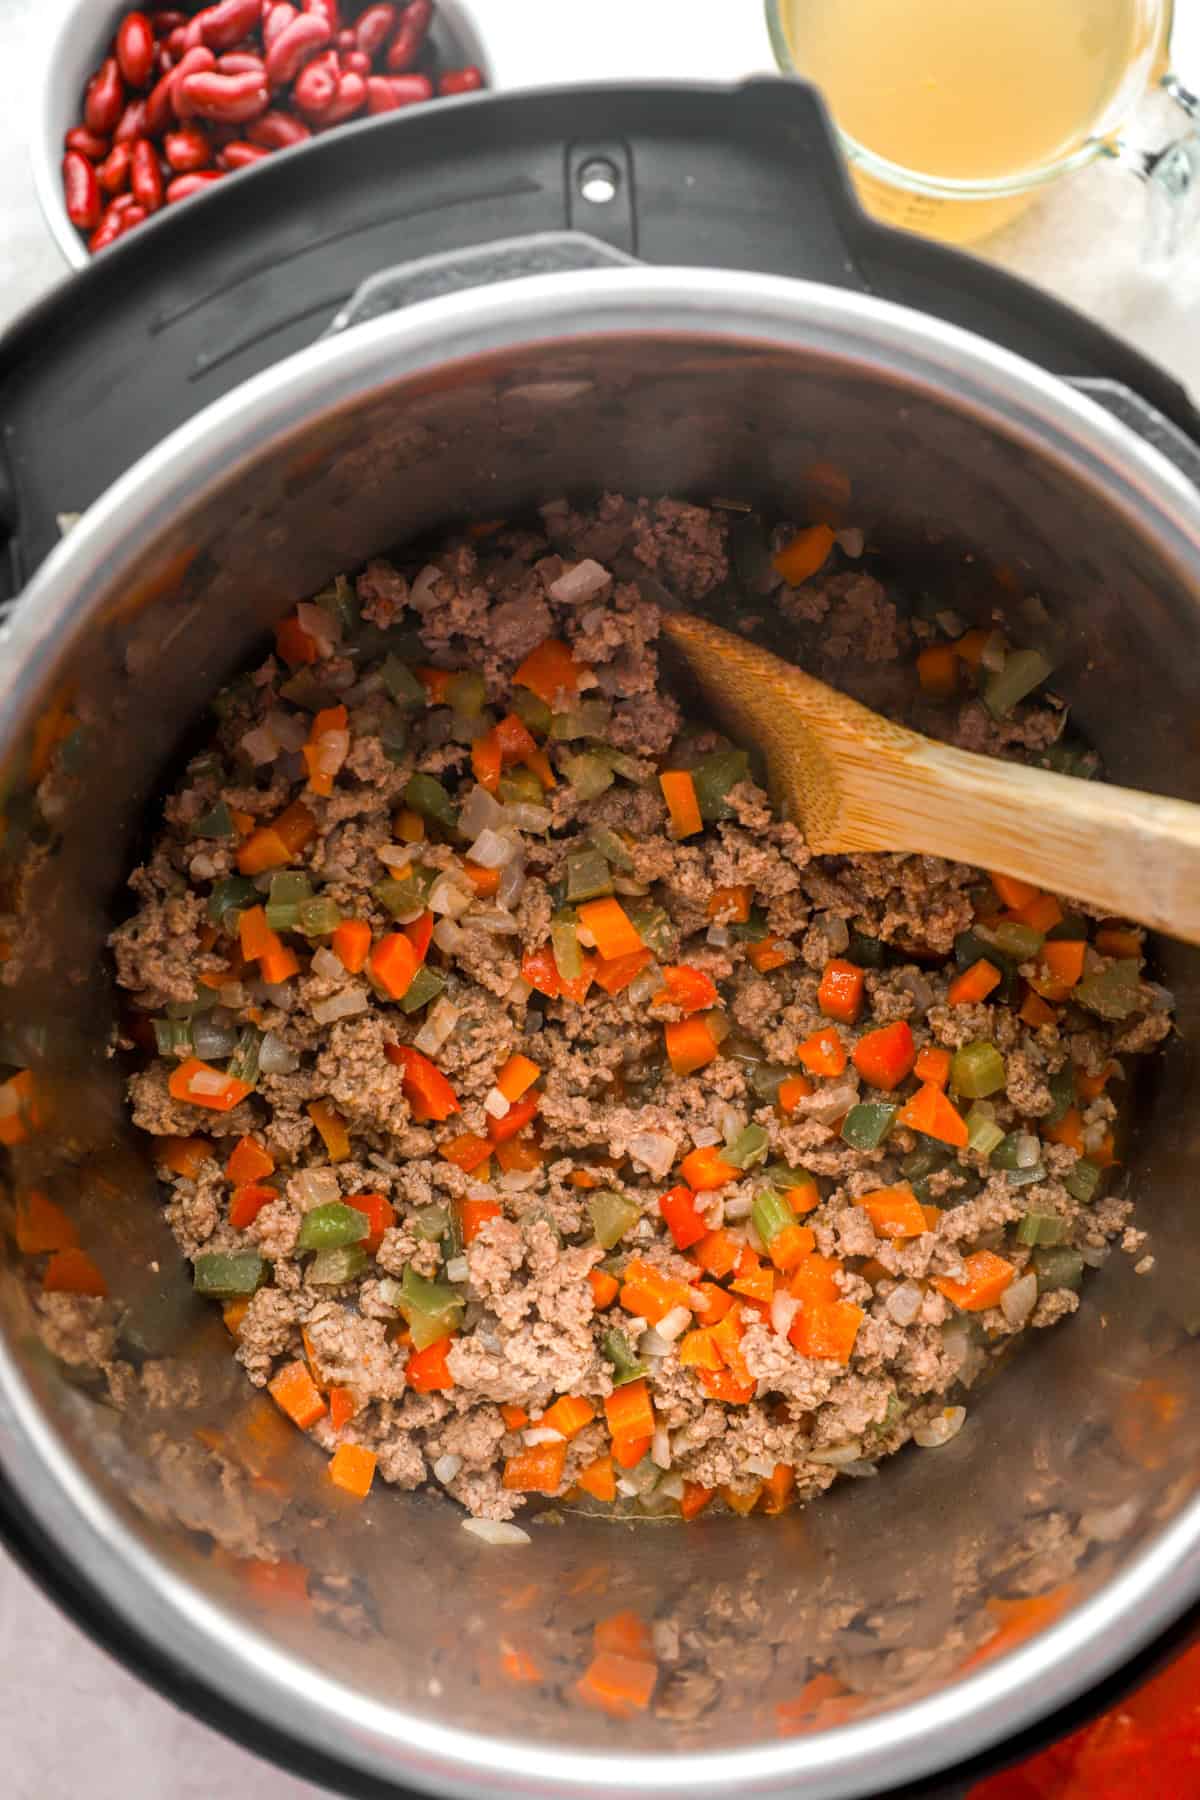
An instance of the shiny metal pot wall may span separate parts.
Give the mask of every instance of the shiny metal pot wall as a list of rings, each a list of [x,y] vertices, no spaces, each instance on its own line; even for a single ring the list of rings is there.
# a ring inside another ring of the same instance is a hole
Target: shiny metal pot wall
[[[1163,973],[1178,995],[1181,1036],[1150,1076],[1128,1170],[1158,1261],[1148,1280],[1119,1255],[1094,1277],[1077,1319],[1040,1340],[972,1399],[967,1428],[943,1451],[905,1453],[879,1480],[846,1483],[809,1513],[629,1529],[571,1515],[535,1529],[527,1547],[490,1549],[468,1535],[450,1504],[382,1489],[360,1511],[339,1510],[307,1444],[254,1415],[220,1323],[192,1302],[141,1151],[121,1121],[119,1074],[104,1053],[113,1011],[102,946],[150,801],[213,692],[289,603],[370,554],[444,521],[510,513],[570,490],[738,496],[787,513],[802,469],[820,459],[854,471],[856,518],[979,615],[1012,592],[1041,595],[1037,629],[1060,644],[1059,684],[1117,780],[1200,799],[1195,672],[1200,663],[1200,507],[1172,467],[1090,403],[1005,353],[892,307],[778,279],[634,269],[528,279],[376,319],[274,369],[193,421],[120,481],[58,548],[23,599],[4,644],[0,745],[8,778],[8,897],[27,956],[4,1003],[2,1055],[35,1069],[46,1122],[15,1154],[18,1179],[61,1182],[124,1310],[116,1354],[133,1367],[166,1356],[194,1368],[208,1398],[197,1410],[153,1411],[147,1383],[126,1377],[120,1410],[89,1370],[45,1355],[18,1268],[0,1273],[0,1456],[6,1476],[65,1558],[139,1634],[203,1687],[353,1770],[452,1794],[868,1794],[981,1749],[1096,1681],[1177,1614],[1200,1589],[1200,1505],[1192,1497],[1200,1440],[1196,1288],[1195,955],[1166,947]],[[703,1644],[722,1679],[718,1694],[673,1677],[660,1708],[621,1725],[581,1708],[573,1694],[595,1618],[628,1605],[668,1622],[684,1670]],[[828,1657],[870,1704],[837,1729],[783,1738],[775,1712]],[[965,1666],[985,1631],[987,1600],[1054,1588],[1072,1579],[1065,1611],[1008,1655]],[[80,723],[69,774],[28,793],[31,733],[57,707]],[[255,1570],[263,1549],[309,1567],[308,1599]],[[546,1677],[541,1686],[504,1679],[503,1647],[528,1649]],[[1021,572],[1006,588],[983,578],[999,562]]]

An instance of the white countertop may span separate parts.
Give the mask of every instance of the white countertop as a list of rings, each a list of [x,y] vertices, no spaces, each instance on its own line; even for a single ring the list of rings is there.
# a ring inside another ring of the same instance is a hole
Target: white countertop
[[[52,1608],[19,1569],[0,1552],[0,1739],[6,1748],[0,1788],[8,1800],[265,1800],[317,1800],[319,1790],[266,1766],[171,1707],[123,1671]],[[1081,308],[1167,366],[1200,396],[1200,241],[1168,272],[1139,266],[1141,191],[1137,181],[1110,166],[1096,166],[1063,183],[984,249],[988,255]],[[758,0],[606,0],[601,8],[554,0],[453,0],[480,18],[499,86],[525,86],[571,79],[657,78],[731,80],[772,66]],[[0,128],[6,154],[0,158],[0,326],[67,273],[36,208],[24,152],[30,84],[20,77],[52,10],[51,0],[0,0],[0,44],[10,88]],[[1200,6],[1181,0],[1178,65],[1200,87]],[[1146,116],[1143,137],[1148,146],[1162,141],[1157,113]]]

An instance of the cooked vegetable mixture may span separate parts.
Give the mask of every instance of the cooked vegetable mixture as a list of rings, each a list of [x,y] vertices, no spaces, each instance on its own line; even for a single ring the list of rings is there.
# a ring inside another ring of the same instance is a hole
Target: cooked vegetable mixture
[[[866,568],[860,531],[773,529],[728,510],[607,498],[591,514],[547,506],[539,529],[481,525],[403,568],[378,560],[283,620],[272,655],[219,696],[216,733],[166,804],[163,835],[132,881],[138,909],[112,938],[120,981],[130,992],[131,1105],[169,1188],[168,1216],[200,1291],[221,1305],[239,1362],[326,1454],[340,1488],[438,1483],[478,1521],[507,1522],[533,1495],[692,1518],[708,1506],[775,1512],[902,1447],[945,1443],[962,1425],[964,1392],[1012,1338],[1074,1310],[1086,1266],[1142,1244],[1111,1184],[1123,1056],[1154,1047],[1170,1029],[1168,996],[1143,976],[1142,934],[1019,882],[925,857],[811,857],[798,828],[775,819],[745,750],[684,719],[658,674],[659,599],[695,604],[737,572],[743,605],[784,620],[813,667],[905,676],[916,722],[977,748],[1065,760],[1062,705],[1026,699],[1049,671],[1040,653],[894,599]]]

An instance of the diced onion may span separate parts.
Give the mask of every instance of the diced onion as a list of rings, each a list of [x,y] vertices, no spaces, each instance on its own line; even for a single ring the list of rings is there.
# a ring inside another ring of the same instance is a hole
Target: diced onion
[[[441,579],[441,572],[434,564],[427,564],[419,572],[413,581],[410,593],[410,604],[418,611],[425,611],[436,598],[434,591],[436,583]]]
[[[1082,1259],[1087,1266],[1097,1268],[1103,1266],[1110,1256],[1110,1246],[1088,1246],[1084,1245],[1080,1251]]]
[[[671,1499],[678,1500],[682,1498],[684,1489],[684,1481],[682,1476],[676,1473],[666,1474],[656,1485],[655,1494]],[[671,1622],[661,1620],[655,1622],[654,1631],[657,1646],[659,1630]]]
[[[506,810],[482,785],[475,785],[460,811],[459,828],[464,835],[473,838],[486,829],[496,830],[505,822]]]
[[[520,929],[518,923],[511,913],[500,907],[478,907],[470,914],[469,925],[494,935],[516,935]]]
[[[1031,1133],[1023,1132],[1016,1135],[1015,1158],[1018,1169],[1036,1168],[1040,1160],[1041,1150],[1038,1138]]]
[[[706,941],[711,946],[721,948],[728,947],[732,941],[732,934],[727,926],[714,924],[707,930]]]
[[[1010,1284],[1001,1295],[1000,1306],[1006,1321],[1015,1329],[1025,1324],[1034,1309],[1038,1295],[1036,1272],[1030,1271]]]
[[[786,1337],[790,1330],[801,1304],[799,1299],[787,1293],[783,1288],[773,1294],[771,1305],[771,1319],[772,1327],[779,1336]]]
[[[305,1210],[337,1201],[340,1196],[340,1184],[336,1173],[330,1168],[303,1170],[295,1176],[292,1185],[297,1202]]]
[[[721,1134],[717,1129],[710,1127],[697,1127],[692,1132],[692,1140],[695,1147],[700,1148],[712,1147],[721,1142]]]
[[[745,1458],[742,1466],[745,1472],[764,1478],[770,1477],[774,1472],[775,1460],[767,1456],[751,1456]]]
[[[492,1087],[488,1092],[484,1101],[484,1110],[491,1116],[497,1119],[503,1119],[511,1109],[511,1104],[498,1087]]]
[[[741,1110],[729,1103],[723,1103],[718,1112],[718,1124],[725,1143],[731,1143],[743,1129],[746,1123],[745,1117]]]
[[[335,619],[321,607],[310,602],[302,602],[297,607],[298,621],[305,632],[316,641],[322,657],[329,657],[338,642],[340,635]]]
[[[724,1203],[724,1212],[727,1219],[735,1221],[748,1218],[752,1212],[753,1202],[749,1196],[733,1196],[726,1199]]]
[[[1106,1544],[1116,1542],[1130,1530],[1138,1518],[1141,1509],[1138,1500],[1127,1500],[1112,1507],[1086,1512],[1080,1516],[1079,1527],[1082,1534],[1094,1541]]]
[[[284,1074],[294,1072],[299,1066],[299,1058],[274,1032],[267,1032],[261,1042],[259,1056],[259,1065],[261,1073],[268,1075]]]
[[[518,846],[514,838],[486,827],[477,836],[467,852],[468,859],[477,866],[487,869],[502,868],[516,856]]]
[[[464,1254],[448,1260],[445,1267],[446,1279],[453,1284],[466,1282],[469,1277],[469,1267],[468,1260]]]
[[[862,556],[865,543],[864,532],[859,528],[850,527],[842,530],[835,534],[835,541],[845,554],[855,561]]]
[[[324,1000],[314,1002],[311,1008],[311,1015],[318,1024],[326,1024],[362,1013],[368,1008],[369,998],[364,988],[345,988]]]
[[[642,1006],[665,986],[665,979],[658,964],[651,964],[636,977],[627,990],[631,1003],[636,1007]]]
[[[916,1319],[923,1302],[923,1294],[919,1286],[913,1282],[905,1282],[888,1296],[885,1306],[890,1318],[899,1326],[908,1326]]]
[[[188,1085],[190,1094],[213,1096],[224,1093],[229,1084],[229,1077],[222,1072],[209,1069],[198,1069],[192,1075]]]
[[[849,932],[845,919],[831,912],[826,912],[820,915],[820,926],[832,955],[839,956],[849,947]]]
[[[651,1458],[657,1467],[665,1470],[671,1467],[671,1455],[669,1434],[666,1427],[661,1425],[656,1427],[652,1437]]]
[[[808,1460],[821,1465],[835,1467],[843,1467],[862,1458],[862,1443],[856,1439],[847,1443],[808,1453]]]
[[[533,990],[530,983],[522,976],[517,976],[505,996],[506,1002],[517,1004],[527,1002]]]
[[[564,604],[576,604],[584,602],[601,592],[612,580],[611,575],[595,559],[587,558],[564,571],[549,587],[550,598]]]
[[[675,1342],[692,1323],[692,1314],[690,1308],[681,1305],[672,1309],[654,1327],[660,1337],[670,1343]]]
[[[462,1459],[460,1455],[448,1453],[437,1458],[432,1465],[433,1474],[438,1481],[444,1485],[449,1484],[458,1474],[462,1466]]]
[[[557,1443],[563,1441],[563,1434],[553,1428],[534,1426],[522,1432],[523,1441],[531,1447],[548,1443]]]
[[[440,1050],[453,1031],[460,1016],[460,1010],[443,995],[431,1009],[424,1024],[414,1040],[415,1046],[422,1054],[432,1055]]]
[[[540,1178],[540,1169],[526,1170],[513,1170],[503,1172],[499,1178],[498,1184],[504,1192],[524,1192],[537,1185]]]
[[[218,993],[219,1003],[234,1012],[238,1012],[245,1003],[245,995],[243,985],[238,982],[231,982],[222,986]]]
[[[308,738],[309,728],[305,720],[298,714],[276,709],[268,714],[265,723],[275,742],[281,749],[292,752],[300,751]]]
[[[925,1424],[917,1427],[913,1433],[913,1440],[922,1447],[940,1447],[958,1435],[965,1421],[967,1411],[961,1406],[944,1407]]]
[[[381,862],[390,869],[398,871],[407,869],[413,860],[411,847],[392,843],[386,843],[377,847],[376,854]]]
[[[336,775],[341,768],[349,751],[350,739],[348,731],[335,729],[322,733],[316,744],[315,760],[318,771],[325,775]]]
[[[650,1326],[640,1336],[637,1343],[638,1356],[657,1359],[661,1359],[669,1354],[672,1346],[668,1340],[661,1336],[656,1328]]]
[[[236,1046],[238,1034],[234,1027],[214,1024],[200,1015],[195,1019],[192,1029],[192,1037],[195,1054],[202,1060],[209,1061],[231,1055]]]
[[[280,749],[271,730],[265,724],[253,728],[245,733],[240,740],[241,747],[254,765],[263,765],[275,761]]]
[[[616,1482],[617,1491],[626,1498],[632,1498],[637,1496],[639,1490],[636,1484],[626,1477],[622,1477]]]
[[[549,830],[552,820],[552,813],[548,808],[527,802],[513,802],[504,807],[504,822],[517,829],[539,833]]]
[[[436,914],[458,918],[468,909],[472,902],[472,896],[449,880],[445,875],[441,875],[435,882],[428,898],[428,908]]]
[[[260,997],[266,1000],[271,1004],[283,1010],[288,1010],[291,1004],[293,996],[286,982],[276,984],[260,983],[255,985],[261,990]]]
[[[525,864],[523,854],[515,857],[502,869],[496,895],[497,902],[503,908],[510,910],[517,904],[523,895],[526,884]]]
[[[679,1147],[677,1139],[661,1131],[647,1131],[634,1134],[628,1141],[628,1150],[631,1157],[644,1166],[655,1179],[661,1179],[669,1173],[677,1157]]]
[[[346,972],[340,958],[328,947],[321,945],[314,954],[311,964],[312,973],[324,979],[339,980],[343,978]]]
[[[445,953],[452,954],[459,950],[467,940],[467,935],[449,916],[438,920],[433,932],[433,942]]]
[[[462,1529],[492,1545],[510,1545],[525,1544],[531,1541],[529,1534],[521,1528],[510,1523],[487,1519],[469,1517],[462,1521]]]

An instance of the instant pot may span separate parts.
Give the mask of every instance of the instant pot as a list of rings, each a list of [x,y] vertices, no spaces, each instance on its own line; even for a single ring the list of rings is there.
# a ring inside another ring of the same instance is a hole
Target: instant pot
[[[974,1393],[963,1432],[782,1517],[629,1526],[552,1508],[521,1546],[482,1545],[444,1499],[377,1488],[361,1508],[341,1507],[311,1446],[257,1411],[218,1316],[192,1296],[144,1151],[125,1122],[104,946],[148,812],[203,727],[205,705],[291,603],[363,559],[445,523],[515,514],[566,492],[723,496],[796,517],[803,470],[824,460],[852,473],[854,524],[966,618],[1036,619],[1060,646],[1055,683],[1117,782],[1200,800],[1200,417],[1173,381],[1077,315],[989,267],[866,221],[847,192],[817,99],[798,84],[756,81],[736,89],[650,86],[511,94],[362,123],[243,175],[120,242],[26,316],[0,345],[0,514],[9,615],[0,650],[4,926],[0,1058],[33,1074],[36,1128],[10,1151],[9,1186],[43,1185],[68,1205],[116,1300],[116,1354],[135,1369],[167,1359],[200,1404],[153,1408],[158,1382],[131,1383],[119,1409],[93,1372],[42,1341],[10,1228],[0,1234],[0,1530],[70,1614],[169,1696],[263,1753],[347,1793],[488,1796],[960,1796],[973,1775],[1073,1722],[1185,1636],[1200,1587],[1200,1238],[1190,1216],[1200,1157],[1194,1095],[1200,967],[1195,950],[1163,943],[1157,973],[1175,996],[1178,1035],[1144,1073],[1125,1173],[1156,1264],[1141,1278],[1122,1254],[1091,1276],[1079,1313]],[[582,1708],[575,1692],[596,1620],[629,1606],[655,1619],[681,1673],[699,1643],[722,1679],[707,1705],[665,1704],[621,1722]],[[836,1729],[781,1735],[787,1704],[816,1670],[833,1670],[863,1701]],[[539,1683],[505,1675],[513,1651],[534,1659]],[[61,771],[38,783],[54,735],[65,743]]]

